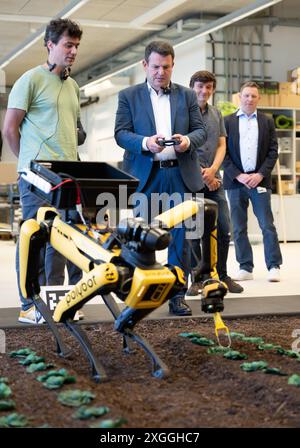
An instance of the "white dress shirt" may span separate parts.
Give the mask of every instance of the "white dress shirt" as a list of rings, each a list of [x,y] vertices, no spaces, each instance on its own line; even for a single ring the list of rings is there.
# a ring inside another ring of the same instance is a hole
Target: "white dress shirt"
[[[256,167],[257,160],[258,144],[258,132],[257,111],[255,111],[249,116],[240,110],[236,113],[239,118],[239,134],[240,152],[243,169],[245,173],[250,172],[254,172]]]
[[[156,128],[156,133],[163,135],[167,139],[171,139],[172,135],[171,118],[170,95],[162,93],[161,91],[157,92],[147,83],[150,95],[155,122]],[[176,155],[175,153],[174,146],[170,146],[164,148],[160,153],[154,154],[154,160],[167,160],[176,159]],[[146,142],[148,137],[144,137],[142,145],[144,150],[149,150],[146,145]]]

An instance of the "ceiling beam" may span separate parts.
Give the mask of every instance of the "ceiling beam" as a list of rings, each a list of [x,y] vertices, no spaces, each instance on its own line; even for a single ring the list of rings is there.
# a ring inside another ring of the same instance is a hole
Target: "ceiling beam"
[[[257,0],[250,4],[223,16],[206,24],[195,30],[188,32],[186,32],[173,40],[173,44],[174,48],[178,47],[187,43],[188,42],[236,23],[284,0]],[[88,85],[94,85],[103,81],[115,75],[119,74],[132,68],[141,63],[142,59],[140,55],[125,63],[117,63],[116,60],[118,54],[100,63],[99,62],[99,67],[111,67],[111,68],[100,74],[98,79],[87,82],[86,81],[90,76],[91,69],[83,70],[76,75],[75,78],[83,90]],[[153,36],[153,40],[161,38],[160,37],[159,33]],[[126,49],[130,52],[130,46]],[[144,44],[140,40],[139,43]]]
[[[108,21],[99,20],[81,19],[76,19],[80,24],[80,25],[84,27],[107,28],[127,29],[148,30],[158,31],[166,29],[166,25],[150,24],[141,25],[130,22]],[[0,21],[6,22],[29,23],[48,24],[53,17],[41,16],[24,15],[8,14],[0,14]]]
[[[234,11],[216,20],[212,23],[207,24],[200,29],[192,32],[190,35],[190,37],[183,42],[179,42],[176,46],[179,46],[200,37],[219,30],[232,25],[257,13],[265,9],[283,1],[284,0],[256,0],[256,1],[251,3],[251,4]]]
[[[133,20],[131,23],[134,26],[142,26],[150,22],[151,22],[166,13],[168,13],[173,9],[187,2],[189,0],[165,0],[157,6]]]

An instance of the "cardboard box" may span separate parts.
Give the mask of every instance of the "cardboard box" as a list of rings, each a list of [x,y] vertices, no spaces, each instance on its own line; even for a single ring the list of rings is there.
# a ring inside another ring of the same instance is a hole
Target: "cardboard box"
[[[274,94],[272,95],[264,95],[269,97],[269,107],[280,107],[280,95],[278,94]],[[259,104],[260,105],[262,105],[260,99]]]
[[[294,193],[294,185],[293,181],[289,180],[281,180],[280,185],[281,183],[281,191],[283,195],[293,195]],[[277,193],[280,194],[280,190],[279,181],[277,183]]]
[[[292,94],[281,94],[279,95],[280,99],[280,107],[293,108],[300,108],[300,95]]]
[[[13,183],[17,182],[18,176],[17,170],[17,166],[15,162],[0,162],[0,183],[10,184]]]
[[[279,94],[289,94],[293,93],[292,88],[292,82],[280,82],[279,85]]]

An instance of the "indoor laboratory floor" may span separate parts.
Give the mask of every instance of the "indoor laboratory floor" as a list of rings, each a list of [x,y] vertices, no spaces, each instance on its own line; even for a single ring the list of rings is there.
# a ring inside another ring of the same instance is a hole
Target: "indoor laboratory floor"
[[[300,300],[300,276],[299,263],[300,243],[287,243],[281,244],[281,248],[283,256],[283,264],[281,268],[281,275],[282,281],[279,283],[271,283],[267,281],[267,271],[264,263],[263,248],[262,244],[253,245],[255,269],[254,270],[254,281],[241,282],[245,292],[241,294],[228,294],[228,298],[239,299],[239,297],[254,297],[298,295]],[[0,281],[1,289],[0,308],[18,307],[19,305],[16,283],[14,263],[15,253],[15,243],[11,240],[0,240]],[[231,276],[237,270],[238,266],[235,260],[234,246],[230,246],[228,266],[228,271]],[[165,252],[159,254],[159,260],[163,261],[166,256]],[[99,303],[95,299],[91,303]]]

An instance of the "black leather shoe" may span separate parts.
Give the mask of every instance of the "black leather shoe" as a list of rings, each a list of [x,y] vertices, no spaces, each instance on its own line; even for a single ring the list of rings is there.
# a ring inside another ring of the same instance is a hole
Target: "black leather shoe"
[[[200,295],[201,292],[203,288],[203,282],[195,282],[193,283],[192,283],[188,290],[187,289],[186,296],[195,296]]]
[[[227,287],[229,292],[234,293],[240,293],[244,291],[243,287],[242,287],[231,278],[232,277],[227,276],[226,277],[221,280],[221,281],[225,283]]]
[[[192,312],[190,308],[187,304],[182,296],[177,296],[179,297],[173,297],[173,298],[169,300],[169,313],[177,316],[191,316]]]

